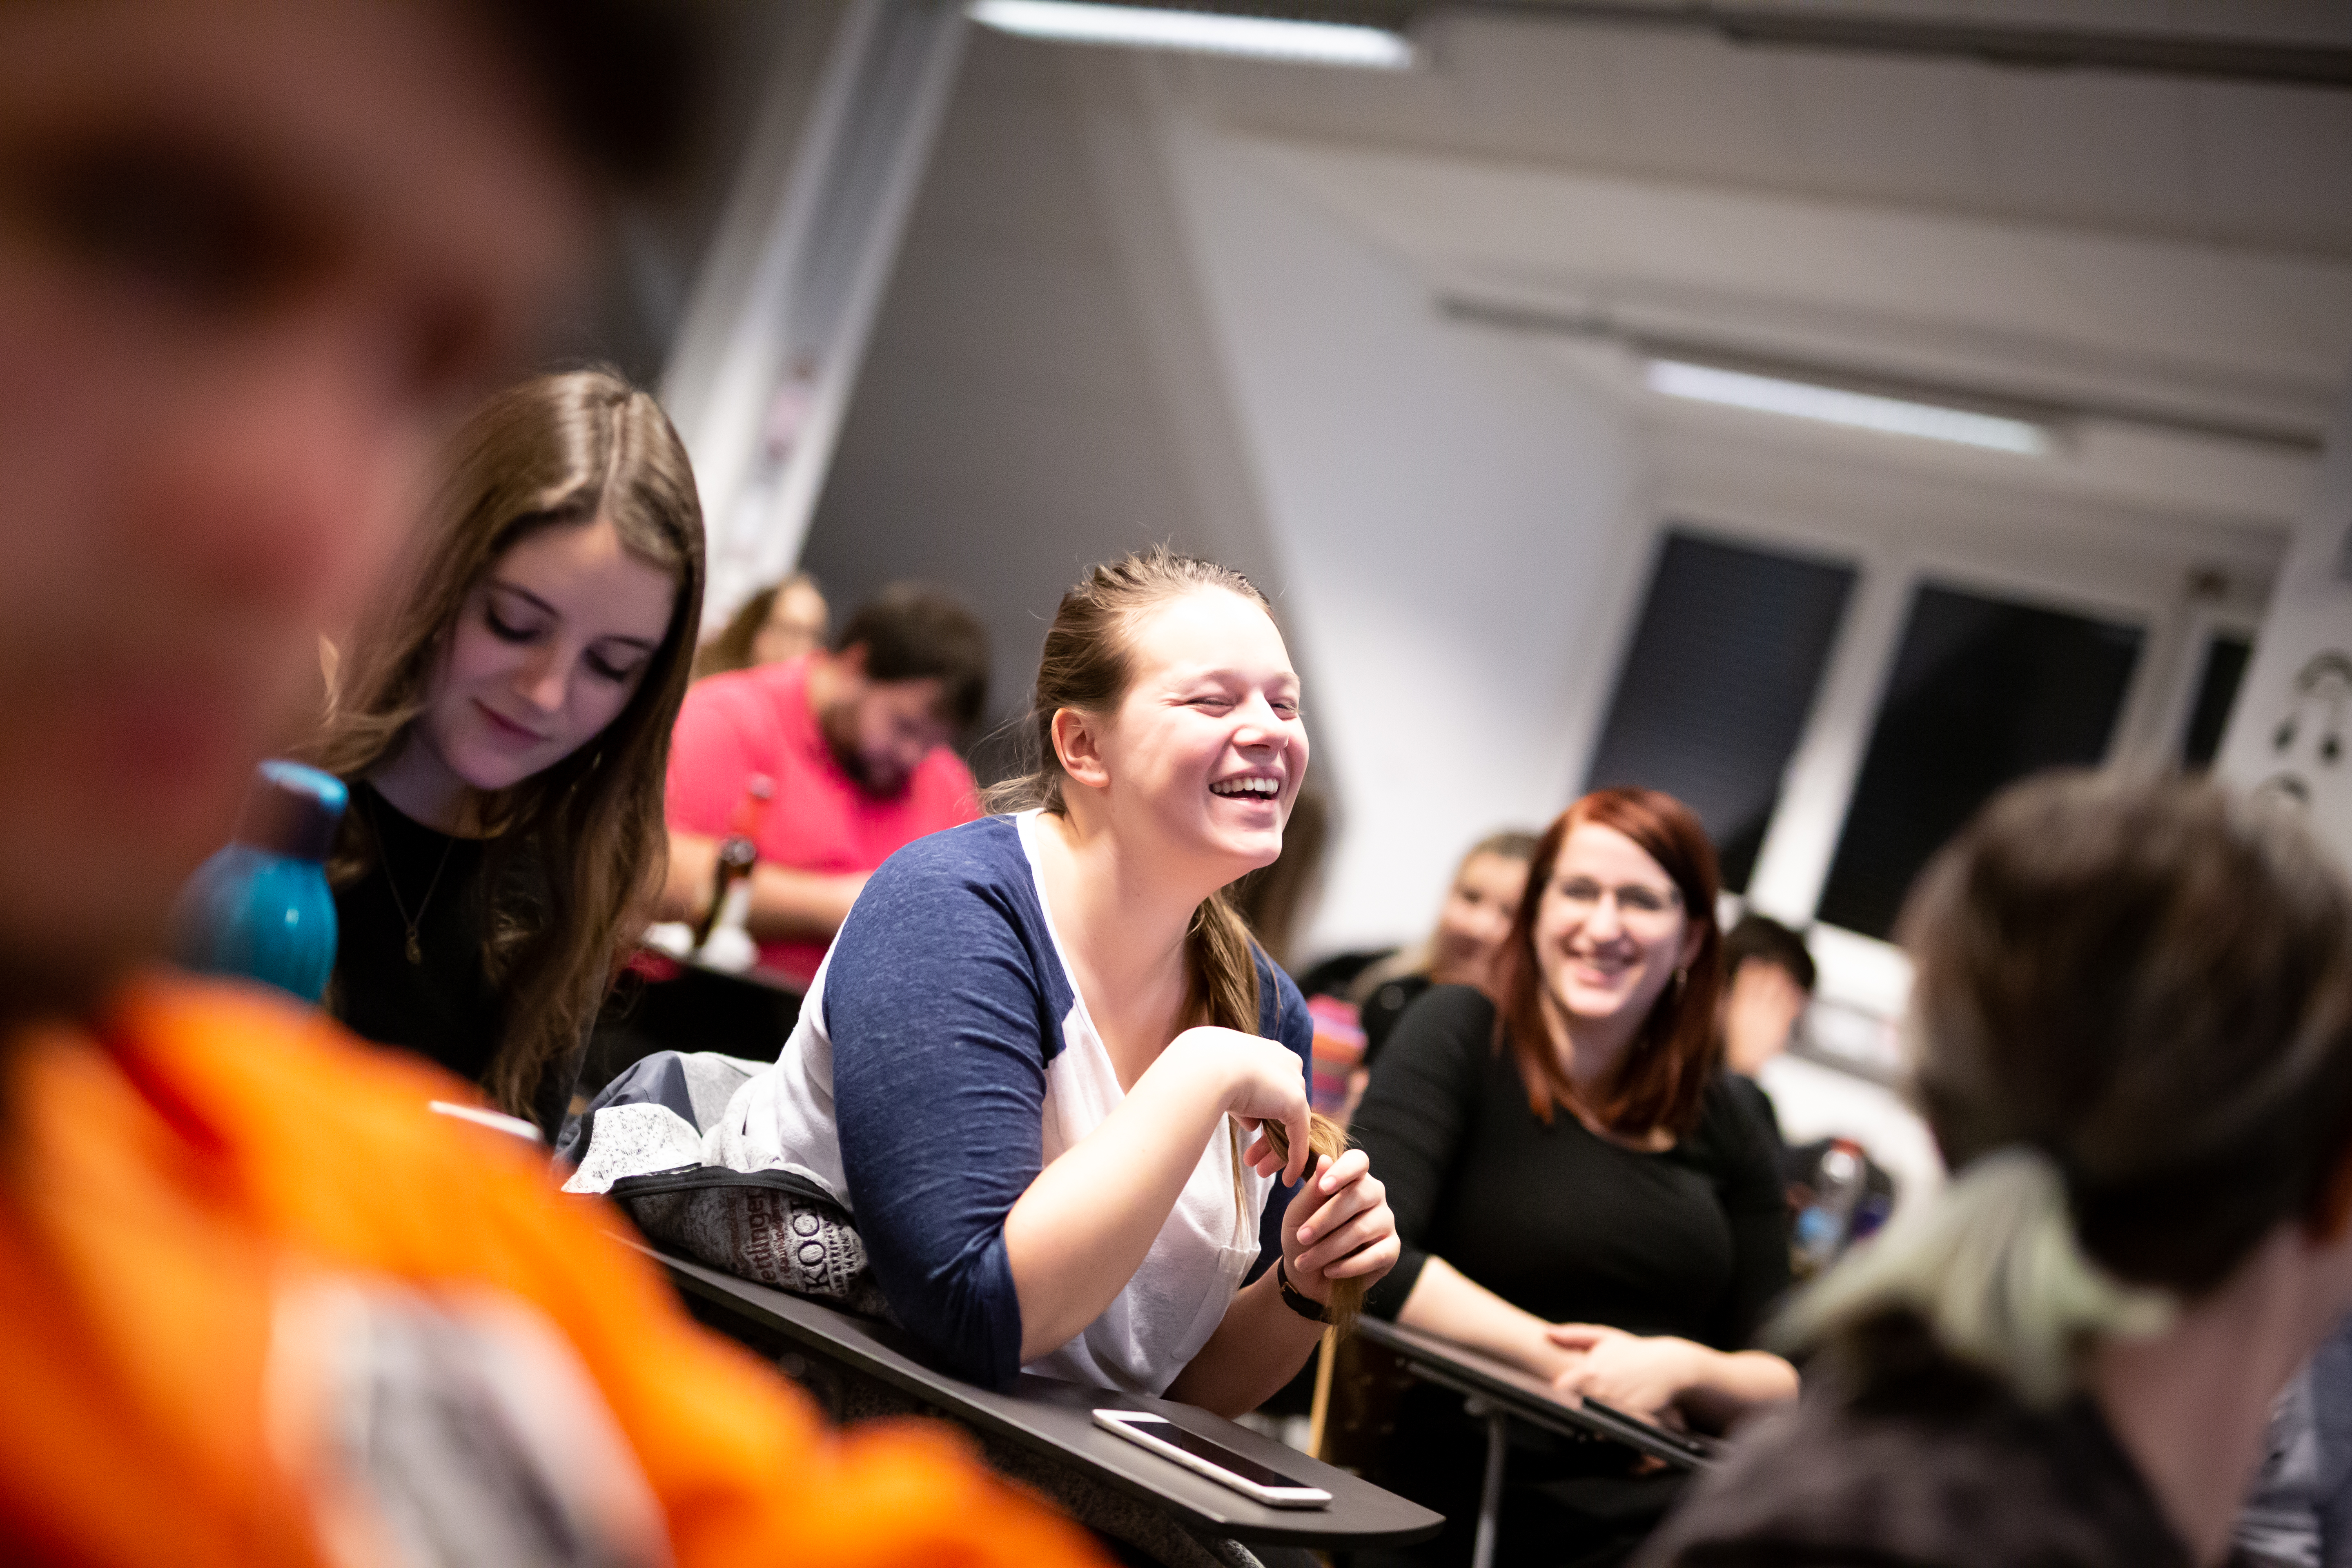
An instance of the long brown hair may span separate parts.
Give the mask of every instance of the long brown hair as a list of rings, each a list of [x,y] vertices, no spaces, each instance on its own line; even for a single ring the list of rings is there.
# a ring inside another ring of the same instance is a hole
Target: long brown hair
[[[1649,789],[1618,788],[1592,791],[1571,805],[1542,835],[1530,863],[1528,886],[1497,962],[1499,1009],[1497,1048],[1507,1046],[1515,1058],[1534,1113],[1548,1124],[1556,1107],[1565,1106],[1621,1134],[1642,1136],[1662,1128],[1680,1135],[1694,1127],[1719,1052],[1713,1024],[1721,980],[1721,938],[1714,910],[1719,884],[1714,847],[1694,813],[1675,797]],[[1543,1005],[1545,982],[1535,950],[1536,921],[1559,854],[1574,827],[1588,823],[1613,829],[1632,840],[1664,868],[1678,891],[1686,921],[1703,933],[1698,950],[1674,984],[1655,1000],[1638,1034],[1596,1100],[1580,1095],[1558,1060]]]
[[[684,447],[654,399],[606,369],[540,376],[499,394],[468,420],[446,452],[440,481],[398,574],[341,652],[330,716],[308,759],[347,780],[360,779],[392,755],[427,705],[454,628],[470,595],[508,549],[541,529],[608,521],[630,552],[671,574],[679,586],[665,637],[624,710],[591,741],[542,772],[477,802],[480,827],[491,836],[479,885],[490,931],[488,963],[505,1000],[505,1035],[485,1077],[496,1102],[525,1116],[545,1068],[580,1046],[667,860],[662,797],[670,733],[687,685],[704,582],[704,536],[695,485]],[[374,867],[380,850],[362,812],[349,813],[329,874],[341,887]],[[512,872],[523,862],[536,867],[545,906],[518,892]]]

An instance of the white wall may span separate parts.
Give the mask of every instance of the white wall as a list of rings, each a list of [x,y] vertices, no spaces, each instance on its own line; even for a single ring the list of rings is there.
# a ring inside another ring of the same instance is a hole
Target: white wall
[[[1620,613],[1617,557],[1640,545],[1639,457],[1632,426],[1612,404],[1508,341],[1445,322],[1405,268],[1294,190],[1245,146],[1172,111],[1161,121],[1202,296],[1237,409],[1280,570],[1282,606],[1313,680],[1307,700],[1317,774],[1330,784],[1342,816],[1307,951],[1391,942],[1426,928],[1461,849],[1496,826],[1541,825],[1568,803],[1591,724],[1589,663]]]
[[[1163,540],[1261,571],[1267,556],[1241,479],[1222,474],[1212,426],[1164,395],[1160,340],[1187,335],[1181,324],[1161,332],[1139,308],[1126,231],[1150,225],[1154,193],[1128,179],[1112,190],[1097,174],[1097,112],[1088,108],[1083,76],[1062,51],[975,29],[923,193],[917,203],[801,561],[832,595],[836,621],[887,582],[913,576],[946,585],[970,601],[990,629],[993,666],[990,706],[1000,721],[1021,712],[1057,598],[1087,564]]]

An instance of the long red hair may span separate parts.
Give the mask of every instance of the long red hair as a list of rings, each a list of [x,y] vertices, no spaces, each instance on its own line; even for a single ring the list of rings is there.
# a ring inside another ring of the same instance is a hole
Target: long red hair
[[[1616,1133],[1640,1137],[1662,1127],[1680,1136],[1696,1125],[1705,1088],[1718,1068],[1714,1014],[1722,980],[1721,935],[1715,914],[1719,881],[1714,846],[1694,813],[1673,795],[1644,788],[1615,788],[1591,792],[1572,805],[1543,833],[1531,863],[1527,890],[1497,961],[1499,1008],[1496,1047],[1511,1050],[1537,1118],[1549,1124],[1556,1108],[1565,1106]],[[1544,980],[1535,952],[1536,921],[1565,840],[1575,827],[1589,822],[1623,834],[1659,864],[1678,889],[1686,918],[1703,937],[1681,980],[1658,995],[1642,1028],[1596,1102],[1579,1093],[1559,1064],[1543,1006]]]

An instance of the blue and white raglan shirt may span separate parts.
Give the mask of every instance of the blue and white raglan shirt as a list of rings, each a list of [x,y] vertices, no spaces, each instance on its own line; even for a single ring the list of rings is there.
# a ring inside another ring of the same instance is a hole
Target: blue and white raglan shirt
[[[817,1182],[851,1210],[892,1311],[964,1377],[1002,1386],[1020,1369],[1131,1393],[1159,1394],[1203,1346],[1260,1255],[1260,1223],[1276,1187],[1240,1161],[1244,1142],[1229,1118],[1221,1121],[1141,1267],[1105,1312],[1066,1345],[1022,1368],[1020,1312],[1003,1234],[1007,1214],[1045,1164],[1094,1130],[1124,1098],[1044,901],[1035,847],[1035,813],[981,819],[916,841],[891,857],[869,879],[818,973],[779,1062],[744,1086],[705,1137],[705,1161],[739,1170],[789,1169]],[[1260,1033],[1309,1059],[1312,1025],[1296,984],[1259,954]]]

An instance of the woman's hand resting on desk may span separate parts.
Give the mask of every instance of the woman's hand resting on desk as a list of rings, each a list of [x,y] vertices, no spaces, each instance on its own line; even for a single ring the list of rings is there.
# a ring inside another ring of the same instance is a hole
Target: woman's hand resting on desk
[[[1370,1174],[1369,1155],[1350,1148],[1335,1162],[1328,1156],[1318,1157],[1314,1172],[1286,1209],[1281,1226],[1285,1271],[1295,1289],[1319,1302],[1327,1302],[1334,1280],[1359,1279],[1368,1287],[1386,1274],[1401,1255],[1395,1218],[1389,1206],[1383,1184]]]
[[[1676,1427],[1685,1425],[1676,1400],[1703,1377],[1706,1348],[1673,1336],[1639,1336],[1608,1326],[1568,1323],[1552,1326],[1546,1334],[1551,1344],[1566,1353],[1569,1364],[1552,1377],[1553,1387],[1562,1394],[1587,1395],[1624,1412]]]
[[[1568,1359],[1564,1367],[1550,1375],[1554,1389],[1564,1394],[1587,1395],[1625,1412],[1678,1428],[1724,1432],[1751,1408],[1796,1396],[1799,1382],[1794,1369],[1780,1357],[1760,1351],[1723,1352],[1675,1336],[1641,1336],[1607,1326],[1565,1322],[1548,1326],[1545,1336],[1553,1351]]]

